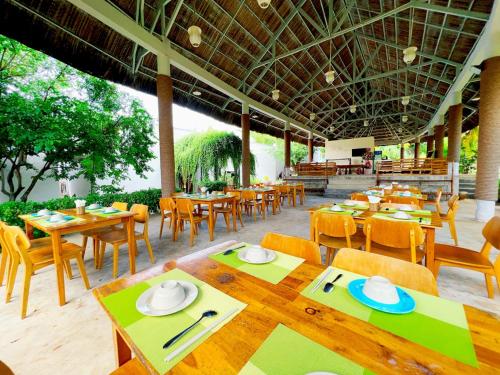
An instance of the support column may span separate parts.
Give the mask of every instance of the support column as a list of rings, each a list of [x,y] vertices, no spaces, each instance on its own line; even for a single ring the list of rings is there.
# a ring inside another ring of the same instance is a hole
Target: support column
[[[433,134],[428,134],[426,138],[427,152],[427,158],[433,158],[434,156],[434,138]]]
[[[459,190],[459,166],[461,142],[463,110],[463,105],[460,103],[449,107],[448,124],[448,152],[447,156],[448,166],[448,171],[452,178],[452,194],[458,194]]]
[[[443,159],[444,157],[444,148],[443,144],[444,138],[444,125],[436,125],[434,128],[434,132],[435,150],[434,157],[437,159]]]
[[[313,162],[314,156],[313,137],[313,136],[312,132],[309,132],[308,143],[308,162],[311,163]]]
[[[405,144],[401,143],[400,148],[400,159],[404,159],[404,154],[405,152],[404,145]]]
[[[175,192],[175,164],[172,108],[173,104],[173,87],[172,80],[170,76],[170,63],[168,57],[163,55],[157,55],[157,62],[158,67],[157,84],[158,111],[159,121],[159,137],[160,159],[161,183],[162,196],[167,197],[171,195]]]
[[[242,179],[241,183],[243,187],[248,187],[250,184],[250,171],[251,167],[250,154],[250,126],[249,107],[247,103],[242,103],[241,127],[242,131]]]
[[[291,165],[290,160],[290,145],[291,135],[290,126],[289,122],[286,122],[285,126],[284,135],[284,159],[285,169],[290,168]]]
[[[415,140],[415,141],[414,158],[417,159],[419,158],[420,152],[420,138],[417,137]]]
[[[480,221],[486,221],[495,215],[495,203],[498,199],[498,183],[500,163],[500,87],[498,84],[500,81],[500,56],[487,59],[483,62],[480,78],[479,126],[477,168],[475,197],[476,195],[476,219]]]

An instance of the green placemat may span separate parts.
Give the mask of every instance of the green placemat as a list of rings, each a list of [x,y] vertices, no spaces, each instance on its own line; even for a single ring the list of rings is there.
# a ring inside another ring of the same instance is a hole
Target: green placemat
[[[413,290],[404,288],[416,301],[416,309],[412,313],[401,315],[389,314],[372,309],[360,303],[351,296],[347,289],[349,282],[356,279],[366,277],[343,270],[335,270],[315,292],[311,293],[313,287],[323,274],[319,275],[310,285],[303,290],[301,294],[323,304],[367,322],[401,337],[469,365],[477,367],[478,365],[473,344],[464,310],[462,304]],[[325,282],[333,280],[338,273],[342,273],[343,277],[336,282],[336,288],[330,293],[324,293],[322,289]]]
[[[419,199],[423,199],[423,195],[421,194],[410,193],[412,194],[410,195],[405,195],[396,193],[394,193],[390,195],[394,196],[401,197],[411,197]]]
[[[108,213],[103,212],[104,208],[99,208],[101,209],[93,210],[89,211],[90,214],[101,217],[107,217],[118,216],[129,213],[129,211],[126,211],[118,210],[114,212]]]
[[[344,211],[334,211],[329,208],[331,207],[324,207],[326,208],[322,208],[318,211],[332,214],[345,215],[349,215],[355,217],[359,216],[364,213],[363,212],[362,210],[345,209]]]
[[[74,216],[70,215],[66,215],[62,214],[68,219],[62,222],[56,222],[58,223],[51,222],[47,219],[50,218],[47,216],[38,220],[37,221],[38,224],[47,228],[63,226],[66,224],[71,223],[71,224],[79,222],[85,221],[84,219]]]
[[[185,342],[232,309],[238,308],[239,312],[245,308],[245,304],[231,297],[202,281],[179,269],[175,269],[161,275],[135,285],[106,297],[102,301],[110,313],[125,330],[133,341],[156,370],[162,374],[168,371],[208,338],[214,332],[232,319],[227,319],[212,331],[169,362],[164,362],[166,356]],[[189,281],[194,283],[198,288],[199,293],[196,300],[184,310],[171,315],[160,317],[154,317],[144,316],[136,310],[136,301],[141,294],[153,285],[172,279]],[[193,323],[207,310],[216,310],[219,314],[213,318],[206,318],[186,335],[171,347],[166,350],[161,347],[169,339]]]
[[[283,325],[279,324],[267,338],[242,369],[239,374],[242,375],[259,375],[263,374],[278,375],[303,375],[312,372],[325,371],[345,375],[352,375],[373,374],[372,372],[319,344]]]
[[[420,215],[424,216],[428,216],[432,215],[432,211],[428,210],[412,210],[408,211],[403,211],[407,213],[420,216]],[[391,208],[387,209],[382,209],[381,208],[380,213],[394,213],[402,210],[399,210],[395,208]]]
[[[347,209],[363,210],[364,211],[368,209],[369,207],[369,205],[367,204],[365,205],[357,204],[353,206],[346,205],[341,203],[342,204],[337,204],[341,207]]]
[[[393,215],[389,213],[382,213],[380,212],[375,214],[371,217],[382,219],[395,221],[406,222],[414,222],[427,225],[431,224],[431,218],[425,217],[413,217],[409,219],[397,219],[391,216]]]
[[[272,262],[264,264],[251,264],[241,261],[238,257],[238,252],[255,245],[246,244],[244,248],[239,249],[228,255],[223,255],[223,252],[208,256],[212,259],[237,269],[238,270],[274,284],[278,284],[282,280],[291,272],[302,263],[304,262],[304,259],[293,256],[276,251],[276,257]]]

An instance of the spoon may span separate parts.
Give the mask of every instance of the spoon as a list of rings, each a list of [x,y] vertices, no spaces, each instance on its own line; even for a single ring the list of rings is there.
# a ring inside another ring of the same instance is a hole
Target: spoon
[[[231,248],[223,252],[223,255],[229,255],[234,252],[234,251],[242,248],[246,246],[246,244],[242,244],[244,245],[239,245],[241,246]]]
[[[327,282],[324,287],[323,290],[325,293],[330,293],[334,288],[334,283],[338,280],[343,276],[343,274],[339,274],[332,282]]]
[[[166,349],[172,345],[176,342],[184,335],[192,329],[199,323],[200,323],[203,318],[216,316],[218,314],[216,311],[212,310],[206,310],[198,320],[191,325],[169,340],[163,345],[163,349]]]

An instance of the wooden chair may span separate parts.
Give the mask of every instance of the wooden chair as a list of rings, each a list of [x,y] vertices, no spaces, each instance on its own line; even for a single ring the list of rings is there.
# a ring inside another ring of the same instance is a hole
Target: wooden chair
[[[169,218],[169,228],[172,228],[172,223],[175,223],[176,217],[176,205],[174,199],[170,197],[160,198],[159,203],[160,210],[161,216],[161,220],[159,238],[161,239],[164,223],[167,218]],[[172,240],[175,241],[176,239],[174,234]]]
[[[113,277],[116,278],[118,274],[118,265],[119,249],[121,245],[128,243],[128,232],[124,227],[119,229],[113,230],[106,232],[97,235],[97,238],[100,243],[99,268],[102,267],[106,245],[109,244],[113,246]],[[149,209],[147,205],[137,204],[133,204],[130,210],[130,212],[134,214],[134,222],[143,224],[143,231],[141,232],[134,231],[135,241],[144,239],[152,265],[155,261],[152,248],[149,239],[148,227],[149,223]]]
[[[257,199],[257,196],[255,191],[249,190],[243,190],[241,194],[242,203],[244,208],[247,215],[252,215],[253,214],[254,221],[256,221],[257,217],[256,216],[258,210],[260,213],[261,207],[261,201]]]
[[[352,193],[351,196],[351,200],[366,202],[368,202],[368,196],[362,193]]]
[[[459,207],[459,195],[453,195],[448,201],[448,210],[446,214],[440,213],[441,220],[448,223],[451,237],[454,241],[455,246],[458,246],[458,238],[456,229],[455,220],[456,213]]]
[[[366,236],[366,243],[365,250],[383,255],[397,258],[414,263],[421,263],[425,253],[420,247],[424,242],[424,234],[422,229],[418,223],[380,219],[371,217],[366,219],[363,230]]]
[[[332,266],[369,277],[379,275],[387,278],[397,285],[416,290],[433,295],[438,296],[437,283],[431,271],[422,265],[410,263],[402,260],[373,253],[347,248],[342,248],[337,253],[333,261]]]
[[[51,265],[55,262],[53,255],[52,246],[40,247],[29,251],[32,245],[30,241],[22,229],[18,227],[7,227],[4,234],[4,238],[11,251],[14,261],[9,279],[9,286],[12,287],[16,276],[19,263],[24,264],[25,268],[23,291],[22,295],[21,316],[23,320],[26,316],[28,299],[31,279],[35,271]],[[63,262],[68,262],[73,259],[76,261],[86,289],[90,289],[90,287],[82,257],[82,247],[72,243],[63,243],[61,257]],[[9,298],[12,291],[13,290],[9,290]]]
[[[315,242],[298,237],[290,236],[271,232],[267,232],[259,245],[265,248],[282,252],[291,255],[306,259],[305,260],[314,264],[321,265],[321,259],[320,248]]]
[[[85,256],[86,249],[88,240],[88,238],[92,238],[93,240],[94,265],[97,267],[98,265],[99,256],[98,252],[99,246],[99,242],[97,239],[98,234],[101,234],[109,231],[118,229],[123,227],[120,225],[112,225],[114,226],[109,226],[92,229],[87,230],[79,233],[83,236],[82,244],[83,252],[83,256]],[[112,205],[113,208],[123,211],[126,211],[128,208],[128,204],[125,202],[114,202]]]
[[[442,195],[442,188],[438,188],[435,194],[435,199],[433,200],[426,200],[424,203],[424,205],[431,205],[435,207],[435,211],[441,215],[441,207],[440,203]]]
[[[293,191],[292,191],[290,186],[286,185],[280,185],[279,187],[280,199],[280,203],[282,207],[286,199],[288,202],[288,206],[292,205],[293,195]]]
[[[327,251],[326,256],[326,264],[329,265],[333,257],[335,250],[345,247],[354,248],[360,248],[365,241],[364,235],[358,229],[352,216],[348,215],[341,215],[332,213],[316,212],[313,218],[314,221],[315,241],[319,246],[325,246]]]
[[[299,194],[300,204],[303,205],[305,200],[305,185],[303,183],[299,183],[297,186],[297,191]]]
[[[182,226],[183,228],[184,222],[190,222],[190,246],[193,246],[194,242],[194,237],[198,232],[198,226],[205,220],[208,224],[209,216],[202,213],[193,212],[196,211],[193,204],[190,199],[177,199],[177,218],[178,222],[176,226],[176,233],[175,235],[177,239],[177,233]]]
[[[232,214],[232,204],[228,202],[226,202],[221,205],[218,205],[214,206],[214,226],[217,221],[218,214],[222,214],[224,218],[226,225],[227,232],[231,232],[231,227],[230,222]]]
[[[4,362],[0,361],[0,374],[5,375],[15,375],[14,373]]]
[[[273,211],[273,212],[280,211],[281,213],[280,194],[277,189],[271,194],[266,194],[265,197],[265,206],[267,211],[268,211],[270,206]]]
[[[409,191],[414,194],[421,194],[421,189],[415,186],[411,186],[407,188],[402,187],[404,186],[399,185],[393,188],[394,191]]]
[[[235,197],[236,201],[236,213],[239,221],[242,227],[244,227],[244,224],[242,218],[242,212],[243,208],[242,207],[241,192],[239,191],[230,191],[232,190],[228,191],[225,193],[229,196]]]
[[[493,264],[489,258],[492,247],[500,251],[500,216],[495,216],[487,222],[483,229],[482,233],[485,241],[480,252],[478,252],[456,246],[436,243],[435,248],[435,262],[434,273],[437,278],[440,266],[458,267],[484,273],[488,296],[490,298],[494,297],[493,287],[491,279],[491,275],[496,277],[498,287],[500,288],[500,256],[497,255],[495,262]]]
[[[418,199],[414,197],[409,196],[409,197],[404,196],[400,196],[390,195],[387,200],[389,202],[387,203],[405,204],[409,204],[418,206],[420,209],[420,204]]]

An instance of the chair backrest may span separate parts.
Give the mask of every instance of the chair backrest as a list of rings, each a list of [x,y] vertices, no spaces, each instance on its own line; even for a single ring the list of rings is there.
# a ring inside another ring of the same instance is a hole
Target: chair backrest
[[[241,194],[241,198],[244,200],[256,200],[256,192],[251,190],[242,190]]]
[[[484,237],[489,244],[499,250],[500,250],[500,216],[494,216],[487,222],[482,231]]]
[[[235,197],[238,199],[236,200],[240,200],[242,195],[240,191],[228,191],[226,194],[229,196],[234,197]]]
[[[439,187],[436,192],[435,197],[435,201],[438,205],[439,204],[442,196],[442,189],[443,188]]]
[[[282,252],[291,255],[306,259],[306,261],[316,264],[321,265],[321,258],[319,245],[312,241],[298,237],[269,232],[265,234],[265,235],[260,244],[262,247]]]
[[[128,208],[128,204],[125,202],[114,202],[112,205],[113,208],[123,211],[126,211]]]
[[[0,222],[0,246],[2,249],[2,251],[4,251],[10,256],[12,256],[12,253],[9,246],[8,245],[5,237],[5,233],[8,227],[8,226],[5,222],[1,221]]]
[[[160,212],[163,214],[167,211],[173,212],[175,209],[175,202],[173,198],[169,197],[161,197],[159,201]]]
[[[398,259],[381,255],[348,248],[343,248],[338,251],[331,266],[370,277],[377,275],[382,276],[387,278],[397,285],[438,296],[437,283],[431,271],[423,266]]]
[[[5,226],[4,238],[7,245],[12,253],[16,252],[21,258],[25,264],[32,263],[28,253],[28,249],[32,246],[29,239],[21,228],[17,226]]]
[[[392,195],[388,197],[388,203],[410,204],[419,206],[419,201],[417,198],[413,197],[397,196]]]
[[[348,215],[343,215],[337,214],[318,211],[314,215],[314,225],[316,233],[316,238],[318,238],[318,234],[324,234],[333,237],[337,237],[344,238],[352,235],[356,233],[357,229],[356,225],[352,216]]]
[[[401,221],[381,219],[370,217],[365,220],[364,229],[363,227],[364,232],[368,237],[368,230],[371,229],[370,237],[373,242],[386,246],[397,248],[409,248],[411,245],[411,236],[413,232],[416,247],[420,245],[424,242],[424,234],[422,229],[418,223],[412,222]]]
[[[448,206],[449,210],[453,210],[455,212],[458,207],[459,195],[455,195],[457,194],[453,195],[452,195],[448,201]]]
[[[352,193],[351,196],[351,200],[354,200],[368,202],[368,196],[362,193]]]
[[[176,202],[177,212],[178,210],[179,215],[189,216],[191,219],[194,209],[194,205],[191,200],[191,199],[187,198],[183,198],[181,199],[177,199]]]
[[[145,224],[148,222],[149,218],[149,209],[147,205],[139,204],[133,204],[130,210],[130,212],[134,214],[134,220],[137,222]]]

